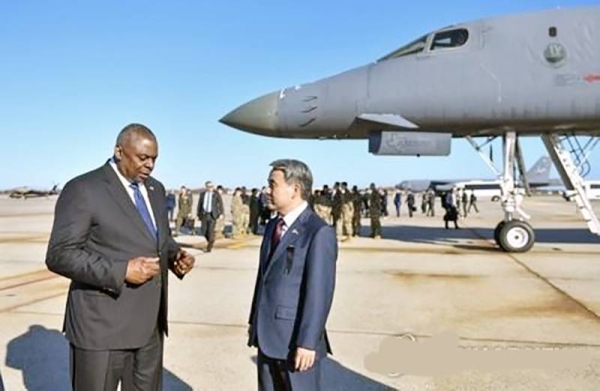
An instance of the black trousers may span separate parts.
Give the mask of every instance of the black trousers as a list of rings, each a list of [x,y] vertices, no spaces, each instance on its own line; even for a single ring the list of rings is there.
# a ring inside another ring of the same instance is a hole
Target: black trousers
[[[320,369],[321,360],[316,360],[313,366],[309,370],[302,372],[295,372],[293,369],[293,363],[289,360],[282,360],[274,359],[264,355],[259,349],[257,362],[258,370],[258,391],[321,391],[321,367]]]
[[[216,220],[209,214],[205,214],[202,218],[202,227],[204,235],[207,241],[207,251],[211,251],[215,241],[215,230]]]
[[[156,330],[150,340],[145,346],[135,349],[98,351],[91,351],[78,348],[73,345],[70,346],[70,367],[72,387],[73,391],[115,391],[121,382],[121,391],[162,391],[163,335]]]

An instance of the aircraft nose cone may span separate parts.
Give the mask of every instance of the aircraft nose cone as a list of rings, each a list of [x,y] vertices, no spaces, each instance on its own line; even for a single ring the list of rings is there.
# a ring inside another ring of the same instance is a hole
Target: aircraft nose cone
[[[229,126],[245,131],[262,135],[274,135],[277,127],[277,109],[279,97],[279,92],[273,92],[246,103],[235,109],[220,119],[220,122]]]

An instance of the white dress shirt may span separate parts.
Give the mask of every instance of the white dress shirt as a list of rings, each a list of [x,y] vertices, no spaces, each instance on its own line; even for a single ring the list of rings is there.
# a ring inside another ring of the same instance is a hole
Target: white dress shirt
[[[302,213],[308,207],[308,203],[304,200],[301,204],[292,210],[286,215],[282,217],[284,221],[281,238],[283,238],[283,237],[287,231],[288,227],[290,227],[298,218]]]
[[[206,191],[204,195],[204,197],[203,208],[205,213],[209,213],[213,210],[211,209],[212,203],[213,191]]]
[[[117,175],[120,181],[124,187],[127,193],[135,206],[134,190],[130,186],[132,182],[130,181],[121,174],[113,157],[109,162],[111,166]],[[148,209],[153,224],[156,229],[156,223],[152,207],[149,201],[148,192],[146,186],[142,183],[139,187],[140,191]]]

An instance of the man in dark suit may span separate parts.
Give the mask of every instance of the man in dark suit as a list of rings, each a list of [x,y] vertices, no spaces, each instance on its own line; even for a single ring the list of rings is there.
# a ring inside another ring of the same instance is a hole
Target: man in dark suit
[[[278,212],[278,217],[271,220],[267,225],[260,251],[260,259],[249,323],[249,346],[258,347],[258,381],[260,390],[320,390],[321,359],[331,352],[325,328],[334,293],[336,264],[338,248],[334,229],[317,216],[307,204],[312,185],[312,174],[305,164],[296,160],[279,160],[272,163],[269,179],[269,202],[271,207]]]
[[[148,128],[139,124],[130,124],[119,133],[112,158],[101,167],[71,180],[64,188],[57,202],[54,222],[45,261],[49,269],[72,280],[69,291],[63,329],[70,344],[70,361],[72,388],[76,391],[115,391],[120,382],[122,390],[162,390],[162,367],[163,335],[167,334],[168,269],[181,278],[193,268],[194,258],[180,248],[171,237],[166,209],[165,190],[162,184],[151,176],[158,153],[157,139]]]
[[[214,184],[210,181],[205,182],[205,191],[201,193],[197,208],[197,216],[201,221],[202,227],[207,243],[206,252],[211,252],[214,245],[215,237],[215,227],[217,220],[223,216],[224,212],[223,202],[220,193],[214,190]]]

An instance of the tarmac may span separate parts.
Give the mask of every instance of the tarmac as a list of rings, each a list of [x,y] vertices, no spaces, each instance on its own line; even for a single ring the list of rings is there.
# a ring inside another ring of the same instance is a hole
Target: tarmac
[[[404,207],[400,218],[390,216],[384,220],[383,240],[359,237],[340,244],[335,297],[327,327],[334,354],[324,363],[324,390],[596,390],[600,387],[600,239],[588,232],[573,203],[568,203],[556,196],[525,199],[524,208],[531,215],[537,238],[536,246],[526,254],[507,254],[497,249],[493,242],[493,229],[503,216],[497,203],[479,202],[481,212],[459,221],[460,230],[444,229],[440,209],[433,219],[419,213],[409,220]],[[257,390],[255,363],[256,351],[246,346],[247,322],[258,259],[260,236],[250,236],[239,240],[221,239],[211,253],[203,253],[204,239],[200,236],[181,235],[176,239],[196,256],[196,268],[182,281],[170,278],[170,334],[165,343],[164,390]],[[0,370],[6,390],[39,390],[60,391],[69,390],[68,345],[60,331],[69,281],[46,270],[44,261],[56,197],[22,200],[0,196]],[[368,220],[364,219],[362,233],[368,234]]]

